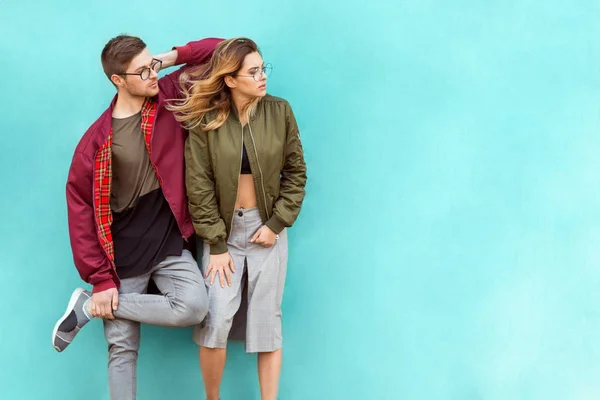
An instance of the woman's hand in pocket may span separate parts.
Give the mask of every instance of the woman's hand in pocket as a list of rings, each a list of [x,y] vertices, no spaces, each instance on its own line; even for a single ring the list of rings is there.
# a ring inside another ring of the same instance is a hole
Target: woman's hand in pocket
[[[251,243],[255,243],[267,248],[273,246],[277,238],[277,234],[271,230],[268,226],[264,225],[256,232],[252,238]]]

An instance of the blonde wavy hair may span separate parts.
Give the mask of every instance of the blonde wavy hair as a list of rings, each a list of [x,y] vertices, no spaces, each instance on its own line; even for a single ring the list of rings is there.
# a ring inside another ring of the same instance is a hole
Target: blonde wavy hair
[[[166,107],[175,113],[175,117],[187,130],[199,127],[204,130],[213,130],[219,128],[228,118],[233,105],[230,88],[225,84],[225,77],[237,74],[240,70],[246,56],[254,52],[260,52],[255,42],[247,38],[235,38],[218,43],[210,62],[191,71],[182,73],[180,77],[180,83],[184,98],[171,104]],[[241,114],[244,119],[249,120],[254,113],[258,102],[261,98],[257,98],[244,106]]]

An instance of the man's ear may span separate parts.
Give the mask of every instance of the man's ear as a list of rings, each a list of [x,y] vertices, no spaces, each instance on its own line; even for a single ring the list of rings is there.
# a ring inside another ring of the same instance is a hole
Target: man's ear
[[[123,87],[125,84],[124,78],[123,77],[119,75],[113,74],[110,79],[111,80],[113,84],[119,88]]]
[[[237,87],[237,83],[234,77],[227,75],[224,79],[225,84],[231,89]]]

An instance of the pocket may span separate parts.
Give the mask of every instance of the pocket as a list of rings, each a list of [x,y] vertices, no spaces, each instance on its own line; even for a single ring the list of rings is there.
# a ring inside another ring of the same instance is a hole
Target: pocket
[[[283,263],[287,263],[288,253],[287,228],[284,228],[279,234],[275,245],[277,253],[278,261],[280,265]]]
[[[269,208],[269,209],[273,210],[276,201],[279,196],[279,183],[273,193],[270,193],[268,197],[270,201]],[[273,214],[273,211],[271,211],[271,214]]]

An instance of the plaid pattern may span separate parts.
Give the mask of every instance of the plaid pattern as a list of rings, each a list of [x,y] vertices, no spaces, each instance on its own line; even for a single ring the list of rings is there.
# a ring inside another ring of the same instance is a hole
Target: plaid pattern
[[[155,165],[152,161],[151,152],[150,141],[156,113],[157,104],[154,100],[147,99],[142,109],[142,119],[141,128],[144,134],[145,141],[149,156],[151,164],[154,170],[160,185],[162,188],[162,181],[158,173],[157,169]]]
[[[110,261],[114,264],[114,244],[110,227],[113,220],[112,212],[110,206],[110,201],[112,177],[112,146],[113,130],[111,129],[107,140],[99,150],[96,155],[94,169],[94,192],[95,212],[97,231],[100,242]],[[143,132],[147,149],[151,160],[151,153],[150,143],[152,131],[156,113],[157,103],[152,100],[146,100],[142,108],[142,121],[141,128]],[[151,163],[162,188],[162,181],[158,175],[156,167],[152,161]]]
[[[110,228],[113,218],[110,206],[110,191],[112,179],[112,171],[111,167],[112,155],[112,142],[113,130],[111,129],[107,140],[97,153],[95,160],[94,173],[94,195],[96,223],[98,231],[98,236],[101,244],[111,262],[114,262],[114,245]]]

